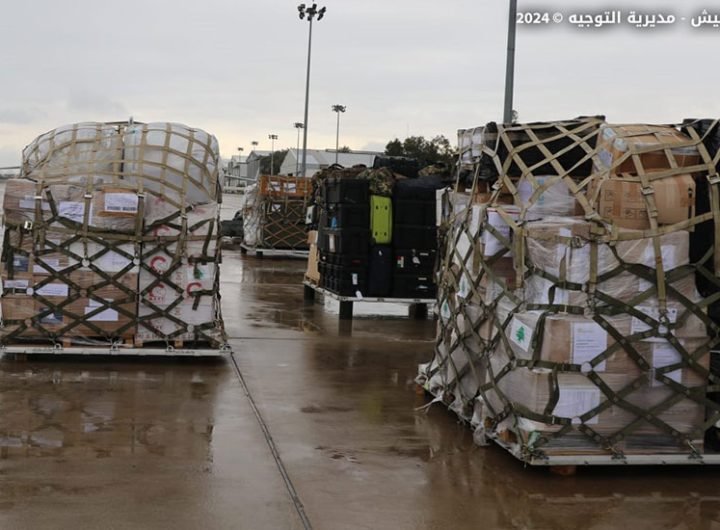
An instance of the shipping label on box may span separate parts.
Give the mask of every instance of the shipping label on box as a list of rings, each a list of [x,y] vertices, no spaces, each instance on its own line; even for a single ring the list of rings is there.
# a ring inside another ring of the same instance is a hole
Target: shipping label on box
[[[608,337],[606,331],[598,324],[594,322],[576,322],[572,324],[572,358],[574,364],[587,365],[599,355],[603,353],[607,348]],[[607,361],[602,361],[593,368],[597,372],[604,372],[607,366]]]
[[[67,298],[69,293],[69,286],[64,283],[56,282],[54,283],[48,283],[37,288],[33,288],[35,294],[44,297],[60,297]]]
[[[577,419],[600,405],[601,397],[601,392],[599,388],[592,386],[583,387],[565,386],[561,385],[559,391],[559,399],[553,411],[554,416],[566,418]],[[597,414],[583,423],[590,425],[597,425],[601,417]]]
[[[85,217],[85,202],[65,201],[60,201],[58,208],[58,215],[76,223],[83,224]],[[91,212],[90,216],[92,216]]]
[[[113,192],[107,191],[104,195],[104,212],[127,214],[136,214],[138,211],[138,197],[136,193],[124,192]]]

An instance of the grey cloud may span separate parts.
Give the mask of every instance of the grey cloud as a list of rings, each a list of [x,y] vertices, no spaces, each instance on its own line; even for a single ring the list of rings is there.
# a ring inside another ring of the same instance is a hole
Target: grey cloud
[[[31,123],[44,117],[44,113],[37,110],[29,110],[14,108],[16,109],[0,109],[0,124],[5,124],[18,125]]]
[[[255,139],[269,149],[268,133],[279,134],[282,147],[296,146],[294,122],[303,121],[308,24],[298,19],[295,4],[282,0],[243,3],[236,0],[124,0],[121,10],[112,4],[88,0],[60,3],[47,0],[5,3],[4,21],[28,20],[35,31],[28,32],[23,24],[7,23],[2,35],[22,50],[22,56],[0,53],[0,69],[6,81],[0,87],[0,141],[15,154],[36,135],[63,124],[87,120],[118,120],[131,116],[143,121],[180,121],[215,133],[226,156]],[[326,0],[328,15],[314,28],[308,140],[310,148],[334,147],[336,119],[329,106],[337,103],[349,106],[341,121],[341,142],[354,149],[383,145],[396,136],[413,135],[454,137],[456,130],[502,118],[508,0],[453,0],[441,4],[434,0],[356,0],[344,2]],[[704,34],[687,28],[651,33],[628,28],[599,33],[566,27],[518,28],[515,105],[522,120],[543,120],[604,112],[610,120],[677,121],[690,114],[707,116],[719,111],[714,88],[720,81],[720,70],[710,67],[709,51],[716,45],[717,33]],[[707,7],[707,1],[634,0],[622,8],[654,12],[664,9],[689,17]],[[548,0],[533,5],[564,12],[603,10],[619,4],[610,0]],[[28,109],[42,109],[42,120]]]
[[[20,150],[13,147],[4,146],[0,145],[0,168],[4,167],[13,166],[19,166],[21,163],[21,155]],[[1,173],[5,171],[0,170]]]
[[[128,117],[129,113],[125,105],[109,98],[98,93],[84,92],[73,92],[70,96],[67,102],[67,110],[76,113],[93,114],[91,115],[99,114],[105,116],[112,116],[116,119],[123,119]]]

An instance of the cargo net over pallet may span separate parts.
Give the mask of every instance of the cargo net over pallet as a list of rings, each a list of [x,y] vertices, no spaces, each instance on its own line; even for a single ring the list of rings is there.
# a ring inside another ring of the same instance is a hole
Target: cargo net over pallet
[[[305,223],[307,209],[311,191],[310,179],[298,177],[261,175],[257,184],[246,189],[243,207],[244,241],[245,246],[261,249],[294,250],[307,251],[309,247]]]
[[[213,347],[226,343],[219,300],[218,202],[221,198],[218,180],[218,147],[216,139],[203,131],[171,123],[133,124],[83,123],[57,129],[39,137],[23,151],[23,171],[21,177],[7,181],[3,206],[5,227],[2,257],[2,344],[117,345],[143,346],[146,342],[175,347],[201,344]]]
[[[598,117],[565,122],[504,126],[489,124],[480,134],[474,129],[474,172],[467,181],[468,191],[447,194],[443,227],[444,245],[438,299],[440,314],[434,359],[420,368],[419,383],[475,428],[477,442],[494,439],[524,461],[539,463],[559,456],[600,457],[596,462],[629,461],[631,455],[683,455],[686,461],[698,461],[718,447],[715,427],[720,419],[716,350],[719,336],[720,264],[720,174],[720,128],[715,120],[689,121],[681,126],[609,125]]]

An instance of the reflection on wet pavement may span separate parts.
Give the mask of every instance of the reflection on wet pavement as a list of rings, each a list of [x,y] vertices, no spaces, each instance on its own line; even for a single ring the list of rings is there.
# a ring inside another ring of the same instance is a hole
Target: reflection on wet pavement
[[[238,362],[258,406],[268,424],[293,483],[315,529],[618,529],[720,529],[719,471],[712,468],[646,468],[582,469],[576,477],[556,477],[544,469],[525,468],[498,447],[477,448],[468,429],[438,404],[425,409],[428,400],[413,383],[418,364],[431,358],[435,322],[400,318],[378,319],[362,318],[340,326],[336,315],[328,314],[319,303],[311,307],[302,302],[302,261],[249,258],[228,252],[222,266],[223,312]],[[227,361],[174,361],[151,359],[37,359],[18,361],[4,359],[0,365],[0,528],[302,528],[256,421]]]

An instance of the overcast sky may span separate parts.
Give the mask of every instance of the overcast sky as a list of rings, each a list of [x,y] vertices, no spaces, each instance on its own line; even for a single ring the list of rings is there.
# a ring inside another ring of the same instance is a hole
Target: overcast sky
[[[239,145],[249,152],[252,140],[260,141],[260,149],[269,149],[268,133],[280,135],[275,148],[296,146],[294,123],[303,119],[308,23],[298,20],[295,0],[125,0],[117,2],[90,0],[0,0],[0,166],[19,164],[21,148],[42,132],[66,123],[125,119],[131,115],[141,121],[176,121],[207,130],[218,137],[223,156],[234,155]],[[508,2],[504,0],[327,0],[327,17],[314,25],[309,130],[310,148],[329,148],[335,145],[335,115],[329,107],[336,103],[348,106],[341,120],[341,144],[356,149],[381,149],[392,137],[445,135],[455,142],[457,128],[476,126],[502,117]],[[603,113],[612,121],[677,122],[688,116],[720,117],[720,70],[716,60],[720,29],[697,30],[680,21],[675,26],[652,30],[623,27],[583,30],[563,24],[542,28],[518,28],[515,108],[524,122]],[[717,0],[678,2],[637,0],[623,3],[624,13],[634,9],[693,17],[705,8],[720,14]],[[621,2],[567,1],[520,2],[520,8],[569,14],[611,8]]]

